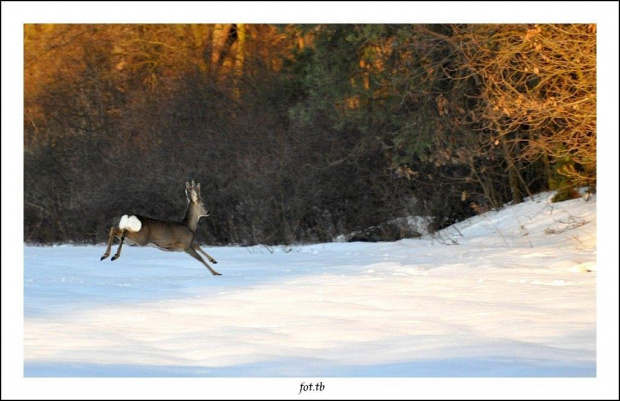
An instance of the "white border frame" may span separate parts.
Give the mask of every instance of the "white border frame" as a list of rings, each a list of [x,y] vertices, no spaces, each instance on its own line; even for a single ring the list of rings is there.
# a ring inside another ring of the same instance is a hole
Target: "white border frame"
[[[527,399],[575,399],[618,398],[618,134],[618,2],[230,2],[2,2],[2,305],[2,399],[73,399],[96,398],[123,399],[147,398],[158,399],[282,399],[292,398],[371,399],[435,399],[439,398],[472,399],[520,398]],[[597,378],[557,379],[376,379],[372,378],[214,379],[191,378],[165,379],[90,379],[86,378],[48,379],[23,377],[23,38],[23,23],[99,23],[210,23],[221,22],[276,23],[422,23],[470,22],[474,23],[561,22],[598,23],[598,186],[597,203],[599,223],[598,241]],[[309,382],[322,381],[327,385],[326,392],[298,395],[301,381]]]

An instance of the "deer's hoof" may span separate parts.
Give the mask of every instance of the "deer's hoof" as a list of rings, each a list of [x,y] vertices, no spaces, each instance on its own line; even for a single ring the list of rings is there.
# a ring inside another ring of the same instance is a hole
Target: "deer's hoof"
[[[219,272],[215,272],[212,274],[216,276],[220,276],[223,274],[217,273]]]
[[[118,255],[117,257],[116,255],[112,257],[111,260],[112,261],[116,260],[117,258],[118,260]]]
[[[108,257],[108,255],[103,255],[100,259],[100,261],[102,261]]]
[[[219,263],[215,260],[212,260],[210,261],[214,264],[215,264]]]

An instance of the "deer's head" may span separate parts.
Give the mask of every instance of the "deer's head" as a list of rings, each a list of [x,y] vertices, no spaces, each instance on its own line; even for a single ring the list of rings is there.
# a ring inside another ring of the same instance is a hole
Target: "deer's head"
[[[189,206],[191,208],[197,211],[197,216],[200,217],[205,216],[209,216],[209,212],[206,208],[202,200],[200,189],[200,184],[195,184],[192,179],[191,185],[189,182],[186,182],[186,194]]]

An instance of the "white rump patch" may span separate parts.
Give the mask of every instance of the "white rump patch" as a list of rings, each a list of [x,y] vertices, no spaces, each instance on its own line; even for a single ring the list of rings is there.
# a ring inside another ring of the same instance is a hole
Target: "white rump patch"
[[[120,220],[119,224],[119,228],[122,230],[127,230],[131,232],[137,232],[141,230],[142,224],[139,219],[135,216],[133,216],[123,215]]]

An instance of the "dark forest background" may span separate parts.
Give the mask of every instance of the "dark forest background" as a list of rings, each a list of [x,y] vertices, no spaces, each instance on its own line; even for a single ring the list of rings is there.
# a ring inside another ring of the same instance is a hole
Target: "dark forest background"
[[[596,188],[596,25],[258,25],[236,24],[198,25],[24,25],[25,98],[24,111],[24,240],[36,243],[97,243],[105,241],[114,218],[127,213],[179,221],[186,205],[183,185],[190,179],[201,183],[203,197],[212,215],[199,224],[198,240],[211,244],[285,244],[330,241],[340,235],[358,232],[407,216],[430,216],[430,230],[437,230],[465,218],[545,190],[557,190],[556,201],[572,198],[579,187]],[[397,239],[415,233],[386,229],[383,239]]]

